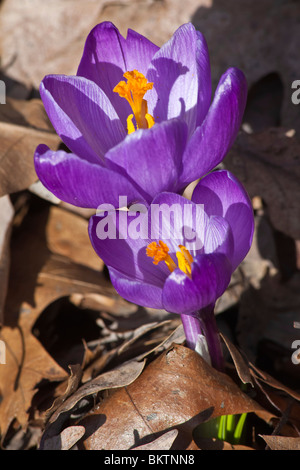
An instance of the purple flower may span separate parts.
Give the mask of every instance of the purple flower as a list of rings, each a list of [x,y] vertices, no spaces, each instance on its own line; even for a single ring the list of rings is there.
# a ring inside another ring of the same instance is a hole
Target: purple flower
[[[200,343],[206,349],[213,366],[222,371],[224,366],[222,350],[214,315],[215,301],[222,295],[229,284],[232,273],[245,257],[251,245],[254,227],[254,221],[251,203],[242,185],[230,172],[222,170],[210,173],[197,184],[190,201],[175,193],[163,192],[157,196],[144,212],[138,212],[136,205],[127,211],[106,211],[92,217],[89,226],[90,239],[96,252],[108,266],[111,280],[118,293],[127,300],[146,307],[157,308],[180,314],[186,336],[188,347],[197,350]]]
[[[160,191],[182,192],[186,185],[207,173],[220,163],[233,143],[239,129],[246,102],[247,88],[244,75],[236,68],[229,68],[221,78],[212,101],[209,57],[205,38],[190,24],[183,24],[168,42],[160,48],[130,29],[125,40],[113,24],[105,22],[96,26],[88,36],[81,61],[76,76],[49,75],[44,78],[40,87],[41,97],[48,115],[56,131],[71,153],[50,150],[46,145],[39,145],[35,153],[35,165],[38,176],[44,185],[59,198],[74,205],[95,208],[103,202],[112,204],[117,208],[119,195],[126,195],[129,202],[140,201],[150,202]]]
[[[197,184],[190,202],[179,194],[165,192],[158,195],[144,213],[118,211],[104,212],[91,217],[89,228],[90,238],[96,252],[108,267],[112,283],[120,295],[129,301],[147,307],[163,309],[178,314],[196,315],[203,309],[213,307],[217,298],[221,296],[229,284],[232,273],[245,257],[250,247],[252,241],[254,222],[251,203],[242,185],[230,172],[223,170],[210,173]],[[111,231],[112,237],[108,236],[110,227]]]

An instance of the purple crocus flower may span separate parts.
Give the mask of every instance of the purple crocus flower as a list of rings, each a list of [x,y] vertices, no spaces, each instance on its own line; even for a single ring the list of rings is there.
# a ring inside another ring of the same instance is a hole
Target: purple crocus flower
[[[115,211],[95,215],[91,218],[89,228],[90,238],[95,250],[108,267],[112,283],[120,295],[129,301],[147,307],[163,309],[181,315],[190,347],[195,347],[197,336],[203,329],[206,336],[212,337],[208,342],[213,345],[212,356],[219,358],[216,345],[213,310],[217,298],[221,296],[229,284],[232,273],[245,257],[251,245],[254,226],[252,206],[247,194],[239,181],[229,171],[221,170],[210,173],[197,184],[190,201],[178,194],[165,192],[158,195],[144,213]],[[109,229],[115,228],[111,231],[112,237],[107,236]]]
[[[182,192],[186,185],[207,173],[220,163],[233,143],[240,126],[246,102],[247,86],[243,73],[235,68],[228,69],[221,78],[212,101],[210,67],[207,45],[203,35],[190,24],[181,25],[168,42],[160,48],[136,32],[129,29],[126,40],[112,23],[105,22],[96,26],[89,34],[76,76],[49,75],[44,78],[40,87],[40,93],[47,113],[56,131],[71,153],[62,150],[52,151],[44,144],[39,145],[35,153],[35,169],[42,183],[60,199],[77,206],[95,208],[104,202],[119,207],[118,195],[127,195],[129,203],[136,201],[150,201],[161,191]]]

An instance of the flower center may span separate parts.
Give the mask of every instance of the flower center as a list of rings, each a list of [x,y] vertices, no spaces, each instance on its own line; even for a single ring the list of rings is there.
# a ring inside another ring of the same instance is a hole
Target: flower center
[[[169,254],[169,248],[164,242],[160,240],[158,245],[155,241],[147,245],[146,252],[147,256],[153,258],[153,262],[156,266],[160,261],[164,261],[171,272],[172,272],[177,268],[176,264]],[[179,245],[180,251],[176,252],[177,261],[178,261],[178,268],[190,277],[191,277],[191,266],[193,261],[193,257],[185,246]]]
[[[127,122],[128,135],[136,130],[132,120],[134,115],[136,121],[137,129],[142,129],[151,128],[154,124],[154,119],[148,112],[147,101],[143,98],[147,91],[153,88],[153,82],[148,82],[144,75],[136,70],[125,72],[123,76],[127,79],[127,82],[121,81],[116,85],[113,91],[119,94],[119,96],[126,99],[132,108],[133,114],[128,115]]]

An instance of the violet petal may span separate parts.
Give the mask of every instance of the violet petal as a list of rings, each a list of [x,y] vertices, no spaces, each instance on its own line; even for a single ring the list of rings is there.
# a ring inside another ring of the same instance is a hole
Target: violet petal
[[[135,69],[146,75],[147,69],[154,54],[159,48],[146,38],[132,30],[128,30],[127,38],[125,39],[111,22],[106,21],[99,24],[94,27],[87,37],[82,57],[78,68],[77,75],[90,79],[98,85],[105,93],[114,107],[125,127],[127,116],[132,112],[129,105],[126,100],[120,97],[117,93],[113,92],[114,87],[122,80],[124,80],[123,75],[126,71],[131,71]]]
[[[135,182],[141,187],[149,202],[161,191],[172,191],[177,189],[178,181],[181,170],[181,158],[186,144],[187,132],[187,127],[185,122],[173,119],[165,122],[154,125],[152,128],[145,130],[138,130],[130,135],[121,143],[117,146],[111,149],[106,155],[106,161],[109,168],[115,169],[128,177],[130,181]]]
[[[39,178],[46,188],[60,199],[76,206],[90,208],[96,208],[103,203],[109,203],[119,208],[119,194],[126,194],[128,198],[128,202],[143,198],[128,180],[121,175],[103,167],[99,164],[92,163],[72,153],[68,153],[61,150],[55,152],[50,149],[46,145],[42,144],[37,147],[35,152],[34,161],[36,171]]]
[[[215,303],[218,297],[220,297],[227,287],[230,281],[231,273],[231,266],[229,261],[225,255],[221,253],[213,253],[211,254],[201,254],[196,257],[192,264],[192,279],[178,269],[174,270],[167,279],[164,286],[162,298],[164,307],[167,311],[180,314],[191,314],[208,306]]]
[[[224,170],[220,170],[211,173],[202,179],[195,188],[191,199],[198,204],[203,204],[208,215],[215,215],[220,216],[226,219],[230,225],[233,236],[234,244],[234,251],[231,258],[234,270],[239,265],[249,251],[252,242],[254,227],[254,219],[252,205],[248,195],[244,187],[234,175],[228,171]]]
[[[189,142],[183,157],[183,173],[181,177],[182,187],[204,175],[213,169],[222,161],[232,145],[236,137],[240,127],[246,103],[247,93],[247,87],[246,80],[243,73],[239,70],[235,68],[231,68],[221,77],[211,106],[201,126],[196,129]]]
[[[152,59],[147,75],[148,80],[154,83],[154,87],[151,100],[149,100],[149,111],[157,121],[162,121],[168,119],[179,117],[185,120],[188,125],[190,135],[195,128],[197,117],[198,83],[197,44],[198,38],[195,27],[190,23],[180,26],[175,32],[170,40],[162,46]]]
[[[102,158],[109,149],[117,144],[124,139],[126,135],[125,130],[109,100],[102,90],[94,83],[87,79],[80,77],[57,75],[48,75],[43,80],[40,86],[40,92],[47,114],[57,133],[70,150],[80,156],[88,159],[91,161],[96,161]]]

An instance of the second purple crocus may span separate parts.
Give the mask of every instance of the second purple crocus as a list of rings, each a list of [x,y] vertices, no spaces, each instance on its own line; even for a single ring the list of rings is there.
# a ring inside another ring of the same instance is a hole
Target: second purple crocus
[[[223,294],[229,283],[233,272],[245,257],[251,245],[254,226],[253,212],[250,200],[242,185],[229,171],[214,171],[202,179],[195,188],[191,202],[178,194],[165,192],[158,195],[144,213],[116,211],[94,215],[89,226],[90,237],[95,250],[108,267],[112,283],[120,295],[129,301],[146,307],[157,308],[180,314],[185,329],[188,345],[194,349],[199,334],[204,333],[208,343],[210,355],[215,367],[222,369],[222,357],[213,313],[216,300]]]
[[[40,93],[47,113],[57,133],[70,151],[53,151],[43,144],[39,145],[35,153],[35,166],[37,174],[44,185],[61,200],[77,206],[95,208],[104,203],[110,203],[119,208],[119,195],[128,196],[128,202],[143,201],[150,203],[159,192],[166,191],[181,193],[189,183],[205,175],[221,162],[232,145],[240,126],[246,103],[247,87],[243,73],[235,68],[228,69],[221,78],[212,101],[210,63],[206,40],[190,23],[180,26],[170,40],[160,48],[135,31],[129,30],[125,39],[111,22],[105,22],[96,26],[88,36],[76,76],[49,75],[44,78],[40,87]]]

